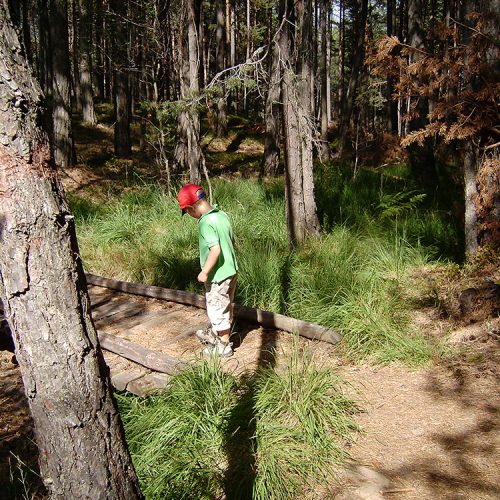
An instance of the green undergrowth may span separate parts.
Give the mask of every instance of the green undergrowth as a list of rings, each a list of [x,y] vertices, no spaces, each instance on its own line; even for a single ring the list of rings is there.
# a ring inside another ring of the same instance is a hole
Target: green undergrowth
[[[370,358],[378,362],[402,361],[411,364],[421,364],[432,357],[432,348],[424,337],[410,328],[409,317],[414,306],[411,275],[414,270],[452,252],[447,252],[457,239],[440,210],[426,205],[423,196],[415,198],[410,185],[405,195],[405,186],[384,184],[386,191],[381,192],[371,172],[361,172],[354,181],[338,171],[332,170],[325,174],[325,182],[317,181],[317,204],[323,228],[322,235],[292,252],[288,250],[282,179],[260,182],[253,179],[213,180],[214,199],[231,217],[235,232],[239,271],[236,301],[245,305],[282,313],[340,330],[343,335],[347,354],[356,359]],[[163,191],[161,186],[142,183],[115,197],[88,201],[88,197],[70,196],[70,203],[76,217],[80,248],[87,271],[123,280],[134,281],[202,293],[202,287],[196,281],[198,266],[197,222],[187,216],[181,217],[176,198]],[[404,194],[391,197],[399,189]]]
[[[147,398],[138,398],[128,395],[117,395],[127,440],[144,495],[148,499],[204,499],[223,498],[282,499],[295,498],[320,486],[327,487],[339,466],[348,456],[342,446],[357,429],[353,416],[357,405],[344,394],[345,385],[335,372],[317,365],[308,352],[300,351],[296,343],[283,366],[260,369],[251,377],[238,377],[224,372],[217,360],[201,361],[173,377],[165,390]]]

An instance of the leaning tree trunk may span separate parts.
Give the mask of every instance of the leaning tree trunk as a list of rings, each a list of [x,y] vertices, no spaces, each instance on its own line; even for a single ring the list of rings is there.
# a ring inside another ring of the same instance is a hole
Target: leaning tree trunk
[[[141,497],[137,479],[125,442],[108,375],[90,313],[90,306],[84,275],[76,241],[74,221],[52,164],[45,134],[38,128],[41,93],[38,83],[33,80],[10,20],[7,0],[0,0],[0,121],[3,126],[0,132],[0,294],[15,344],[16,353],[34,423],[41,475],[51,498],[135,499]]]
[[[72,152],[71,117],[70,76],[70,68],[68,42],[68,13],[66,0],[50,0],[50,37],[53,75],[52,83],[53,105],[53,154],[56,165],[63,168],[71,165],[73,157]]]
[[[281,16],[285,16],[285,21],[282,25],[279,42],[283,72],[281,87],[282,95],[283,131],[285,150],[285,194],[289,245],[292,247],[304,241],[308,236],[318,234],[319,227],[314,196],[313,171],[313,149],[312,145],[313,121],[311,106],[310,82],[313,75],[311,60],[312,52],[311,42],[312,20],[312,7],[309,0],[296,0],[294,6],[290,0],[282,0],[280,4]]]
[[[182,42],[180,47],[181,79],[181,96],[185,101],[185,109],[179,113],[177,124],[177,132],[178,138],[174,154],[175,169],[179,172],[189,171],[190,181],[194,183],[199,183],[201,179],[200,168],[202,157],[202,153],[200,145],[200,120],[196,100],[199,94],[198,63],[198,27],[200,0],[185,0],[183,11],[185,22],[187,26],[187,36],[181,31]]]

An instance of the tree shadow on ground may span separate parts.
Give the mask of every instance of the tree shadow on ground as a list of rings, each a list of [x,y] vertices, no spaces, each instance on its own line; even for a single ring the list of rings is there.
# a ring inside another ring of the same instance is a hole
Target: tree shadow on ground
[[[256,427],[255,398],[255,382],[256,372],[243,374],[243,385],[245,389],[241,395],[238,403],[231,414],[225,445],[228,461],[224,482],[226,498],[231,499],[252,499],[256,474],[256,460],[257,452],[255,438]],[[259,356],[257,362],[257,370],[276,366],[276,330],[262,329],[261,344],[259,348]],[[255,329],[244,324],[236,324],[235,333],[235,347],[239,347],[248,333]]]
[[[457,429],[454,425],[454,414],[449,414],[450,429],[445,428],[430,435],[433,445],[421,456],[394,469],[382,471],[388,475],[400,479],[407,484],[417,480],[432,492],[432,498],[453,499],[460,497],[489,499],[500,498],[499,471],[495,464],[499,458],[496,446],[500,408],[496,398],[491,399],[487,395],[498,394],[498,385],[491,380],[486,382],[491,384],[490,389],[482,390],[484,380],[479,380],[475,368],[469,365],[462,367],[455,366],[446,370],[429,370],[426,389],[436,401],[452,401],[468,413],[468,423]]]

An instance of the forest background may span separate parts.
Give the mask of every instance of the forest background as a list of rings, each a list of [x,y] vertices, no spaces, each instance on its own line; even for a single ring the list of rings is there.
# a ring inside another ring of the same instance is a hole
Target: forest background
[[[498,145],[498,1],[451,0],[247,2],[91,1],[6,1],[23,52],[42,92],[31,100],[7,97],[3,109],[34,109],[51,139],[51,156],[68,186],[70,207],[76,218],[79,244],[86,270],[112,277],[196,291],[196,228],[179,219],[174,192],[184,181],[204,182],[213,199],[232,215],[236,231],[241,267],[237,301],[340,329],[348,357],[383,362],[424,363],[447,352],[442,339],[431,338],[411,322],[412,311],[430,301],[443,313],[462,321],[489,319],[498,314],[490,299],[498,293],[499,192]]]

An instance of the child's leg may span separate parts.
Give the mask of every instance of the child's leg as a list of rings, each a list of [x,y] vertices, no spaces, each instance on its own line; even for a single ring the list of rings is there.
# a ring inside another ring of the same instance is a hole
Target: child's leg
[[[230,335],[233,316],[233,308],[232,304],[234,297],[236,282],[236,275],[220,283],[212,283],[207,287],[206,298],[207,314],[212,325],[212,329],[219,337],[225,343],[229,342]]]

